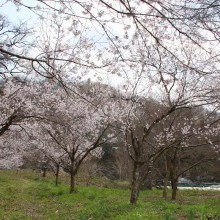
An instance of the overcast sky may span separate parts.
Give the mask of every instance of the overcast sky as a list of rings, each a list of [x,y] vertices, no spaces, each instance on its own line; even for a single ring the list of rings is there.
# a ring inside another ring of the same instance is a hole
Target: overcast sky
[[[5,3],[4,2],[2,3],[0,3],[0,13],[6,16],[11,22],[16,23],[20,23],[20,21],[33,22],[34,18],[36,18],[33,13],[29,10],[23,7],[22,6],[22,10],[18,10],[14,3],[9,2]],[[23,2],[36,2],[33,0],[26,0]],[[1,0],[0,1],[1,2]]]

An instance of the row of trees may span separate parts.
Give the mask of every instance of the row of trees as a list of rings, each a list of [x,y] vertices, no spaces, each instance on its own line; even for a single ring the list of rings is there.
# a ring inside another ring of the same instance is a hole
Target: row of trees
[[[41,152],[41,157],[52,163],[57,179],[61,167],[70,174],[70,192],[75,192],[75,177],[83,161],[91,156],[99,158],[103,155],[102,147],[108,143],[114,143],[119,149],[125,146],[126,150],[132,161],[132,170],[131,203],[136,203],[142,185],[153,171],[158,161],[163,161],[163,165],[158,168],[164,173],[163,167],[166,167],[164,179],[164,197],[166,197],[167,183],[171,180],[173,191],[172,199],[175,199],[178,179],[181,175],[195,166],[208,160],[212,160],[218,157],[219,147],[219,113],[214,109],[206,109],[199,106],[169,107],[153,99],[146,100],[142,97],[130,98],[121,94],[113,88],[99,83],[69,84],[68,87],[78,88],[78,93],[81,97],[72,94],[70,89],[68,94],[59,84],[53,85],[49,81],[33,82],[23,81],[21,86],[15,81],[8,80],[2,86],[2,117],[2,129],[13,114],[20,119],[12,121],[5,134],[1,136],[1,142],[2,166],[17,166],[22,165],[23,158],[27,153]],[[208,154],[193,160],[187,160],[194,150],[206,146]],[[8,100],[13,105],[7,105]]]
[[[219,151],[219,57],[219,8],[218,1],[210,0],[196,0],[148,1],[102,0],[92,1],[49,1],[45,0],[28,3],[24,1],[11,0],[4,3],[16,5],[18,10],[28,10],[34,21],[27,24],[12,25],[2,14],[0,21],[0,73],[4,80],[1,91],[1,125],[0,129],[1,145],[1,161],[19,164],[23,152],[39,150],[56,165],[57,174],[60,166],[71,174],[71,193],[75,187],[75,176],[83,160],[92,154],[98,157],[102,155],[101,146],[109,141],[116,142],[118,138],[124,143],[133,165],[132,181],[130,202],[136,204],[142,183],[153,171],[154,164],[163,156],[166,169],[164,195],[166,197],[166,185],[170,177],[175,199],[178,178],[189,169],[206,160],[213,158]],[[185,170],[181,170],[180,162],[197,148],[204,146],[211,149],[212,155],[190,164]],[[82,85],[82,80],[89,77],[103,80],[114,76],[120,82],[118,90],[98,83]],[[16,83],[9,79],[10,75],[14,76],[18,74],[27,79]]]

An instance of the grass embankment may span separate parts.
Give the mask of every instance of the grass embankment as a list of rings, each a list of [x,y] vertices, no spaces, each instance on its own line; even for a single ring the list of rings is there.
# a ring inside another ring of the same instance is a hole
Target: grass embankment
[[[220,191],[179,191],[177,201],[165,200],[161,198],[162,191],[158,190],[146,191],[141,192],[140,198],[137,205],[129,205],[129,189],[109,188],[101,188],[93,186],[85,187],[78,187],[79,192],[74,194],[68,194],[70,188],[65,184],[61,184],[57,187],[54,186],[54,181],[50,178],[41,178],[39,174],[28,171],[0,171],[0,219],[43,219],[48,220],[52,219],[63,220],[69,219],[94,220],[108,219],[117,220],[159,219],[163,220],[168,219],[216,219],[220,219]]]

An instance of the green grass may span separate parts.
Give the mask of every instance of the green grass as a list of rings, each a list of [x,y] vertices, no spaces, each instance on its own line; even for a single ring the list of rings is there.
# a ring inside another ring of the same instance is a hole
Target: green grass
[[[56,188],[52,178],[43,179],[36,173],[29,171],[0,171],[0,219],[11,220],[25,219],[60,220],[66,219],[77,220],[102,220],[106,219],[119,220],[130,220],[147,219],[156,220],[187,219],[191,220],[196,219],[220,219],[220,192],[214,191],[178,191],[178,197],[177,201],[165,200],[161,198],[162,194],[161,190],[142,191],[137,205],[129,205],[129,190],[117,183],[113,184],[110,180],[110,185],[114,188],[110,188],[105,179],[105,184],[107,188],[92,186],[87,187],[83,186],[78,186],[78,193],[70,194],[68,185],[62,183]],[[98,184],[96,178],[96,185]]]

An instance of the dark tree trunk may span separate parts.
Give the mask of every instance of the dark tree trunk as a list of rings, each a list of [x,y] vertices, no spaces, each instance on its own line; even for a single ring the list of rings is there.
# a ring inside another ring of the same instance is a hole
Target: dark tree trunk
[[[166,168],[165,173],[166,171],[163,183],[163,198],[167,198],[167,188],[170,175],[170,171],[171,165],[170,167],[171,160],[169,159],[171,159],[167,154],[166,152],[165,159],[165,170]]]
[[[141,181],[140,174],[140,166],[136,163],[134,161],[134,168],[132,176],[131,194],[130,199],[130,203],[132,204],[136,204],[137,202],[140,190]]]
[[[75,175],[74,162],[71,162],[70,175],[70,193],[76,192],[75,181]]]
[[[55,179],[55,186],[58,186],[58,180],[60,167],[59,165],[56,165]]]
[[[177,173],[177,168],[178,170],[177,163],[177,158],[178,160],[177,153],[177,147],[172,158],[170,161],[170,175],[172,190],[172,200],[175,200],[176,199],[177,191],[178,178]]]
[[[175,162],[171,164],[170,175],[171,180],[172,194],[172,200],[175,200],[176,198],[177,190],[178,178],[176,174],[176,164]]]
[[[163,198],[167,198],[167,189],[169,177],[169,172],[166,172],[165,179],[164,177],[163,190]]]
[[[75,186],[75,176],[72,172],[71,174],[70,181],[70,193],[72,193],[76,191]]]
[[[43,167],[42,170],[43,170],[42,177],[46,177],[46,175],[47,167]]]
[[[146,187],[147,189],[152,190],[152,170],[150,169],[148,173],[148,175]]]
[[[178,179],[175,178],[172,182],[172,200],[176,200],[177,190]]]

